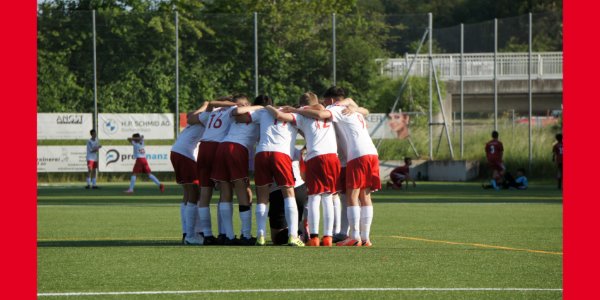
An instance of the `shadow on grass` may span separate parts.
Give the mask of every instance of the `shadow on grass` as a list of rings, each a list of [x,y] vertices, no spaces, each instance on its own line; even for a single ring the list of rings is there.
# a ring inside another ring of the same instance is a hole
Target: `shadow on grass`
[[[67,241],[55,240],[50,240],[46,241],[37,241],[37,247],[137,247],[135,246],[144,247],[177,246],[181,246],[181,242],[176,240],[71,240]]]

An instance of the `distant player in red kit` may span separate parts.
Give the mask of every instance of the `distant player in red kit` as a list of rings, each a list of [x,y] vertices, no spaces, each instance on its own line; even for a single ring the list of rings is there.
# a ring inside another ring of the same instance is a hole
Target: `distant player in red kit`
[[[412,159],[408,157],[404,158],[405,165],[397,167],[390,172],[390,178],[392,182],[392,188],[397,189],[402,189],[402,181],[406,181],[408,185],[408,181],[412,181],[414,187],[416,187],[416,184],[414,180],[410,175],[409,169],[412,164]]]
[[[562,184],[563,162],[563,151],[562,134],[556,134],[555,138],[557,142],[554,144],[553,149],[553,154],[552,158],[553,162],[555,162],[557,166],[557,187],[558,189],[562,189]]]
[[[504,174],[505,168],[503,162],[503,145],[498,139],[499,135],[497,131],[492,131],[492,140],[486,143],[485,147],[485,151],[488,163],[489,166],[492,172],[491,184],[494,189],[498,190]]]
[[[134,150],[133,154],[136,160],[133,169],[129,189],[124,192],[130,194],[134,192],[134,188],[136,180],[136,174],[143,173],[147,174],[150,179],[158,186],[160,191],[164,193],[164,186],[151,172],[150,167],[146,159],[145,145],[144,141],[144,137],[138,133],[136,133],[127,139],[132,145]]]

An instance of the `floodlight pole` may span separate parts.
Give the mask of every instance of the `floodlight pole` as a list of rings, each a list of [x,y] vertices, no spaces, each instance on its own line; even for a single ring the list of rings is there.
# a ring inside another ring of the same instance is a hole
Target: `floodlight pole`
[[[432,13],[428,13],[428,25],[429,37],[428,41],[429,45],[428,54],[428,58],[430,62],[429,67],[429,81],[428,85],[429,91],[429,160],[433,160],[433,129],[432,125],[433,121],[433,86],[432,82],[433,80],[433,76],[432,71],[433,73],[432,50],[432,22],[433,24],[432,17]]]
[[[333,47],[332,52],[333,57],[332,58],[332,63],[333,71],[332,69],[333,75],[332,73],[333,79],[333,86],[336,86],[336,15],[334,12],[332,15],[332,43]]]
[[[176,120],[175,127],[175,138],[177,138],[179,134],[179,125],[180,121],[179,114],[179,53],[178,30],[179,25],[178,18],[178,11],[175,11],[175,90],[176,94],[175,101],[175,122]]]
[[[93,36],[93,73],[94,95],[94,122],[93,127],[96,131],[97,133],[98,123],[98,117],[97,94],[97,69],[96,46],[96,25],[95,10],[92,10],[92,14]]]
[[[258,24],[258,17],[257,12],[254,12],[254,54],[255,62],[254,60],[255,68],[255,75],[254,73],[255,81],[255,97],[257,97],[259,92],[258,91],[258,32],[257,28]]]

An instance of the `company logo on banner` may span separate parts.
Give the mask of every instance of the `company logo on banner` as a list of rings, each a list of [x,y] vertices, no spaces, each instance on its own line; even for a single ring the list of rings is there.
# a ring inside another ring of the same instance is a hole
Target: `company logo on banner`
[[[89,139],[90,137],[89,131],[93,128],[93,121],[92,114],[88,113],[37,113],[37,138],[41,140],[50,139]]]
[[[137,133],[143,135],[145,139],[174,139],[174,117],[172,113],[160,114],[103,114],[98,115],[100,129],[98,133],[100,139],[125,139],[132,136],[132,134]]]
[[[86,146],[37,146],[37,172],[87,172],[86,155]]]
[[[133,146],[103,146],[100,150],[100,172],[132,172],[135,161],[133,154]],[[174,171],[170,161],[170,156],[171,146],[145,146],[146,158],[152,172]]]

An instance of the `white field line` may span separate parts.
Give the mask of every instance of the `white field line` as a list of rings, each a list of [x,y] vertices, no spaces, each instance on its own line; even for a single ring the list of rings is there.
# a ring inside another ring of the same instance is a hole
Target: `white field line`
[[[464,291],[468,292],[479,291],[520,292],[563,292],[562,288],[435,288],[419,287],[417,288],[306,288],[284,289],[245,289],[223,290],[200,290],[178,291],[140,291],[118,292],[76,292],[54,293],[38,293],[37,297],[70,296],[100,296],[113,295],[117,296],[122,295],[152,295],[175,294],[204,294],[237,293],[282,293],[305,292],[327,292],[380,291],[410,291],[451,292]]]

